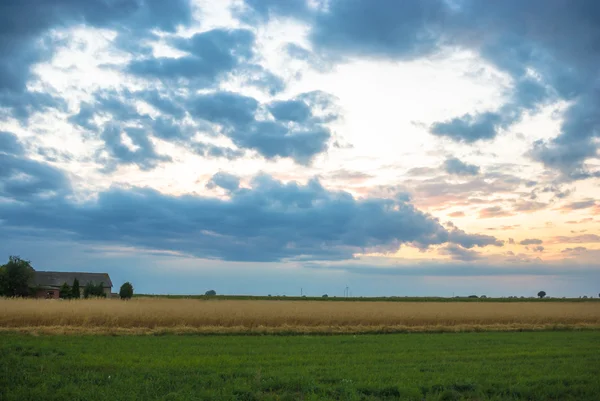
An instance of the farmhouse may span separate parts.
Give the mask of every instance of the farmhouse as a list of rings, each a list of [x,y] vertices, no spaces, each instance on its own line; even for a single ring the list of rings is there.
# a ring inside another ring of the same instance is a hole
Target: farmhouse
[[[82,296],[84,287],[89,283],[98,284],[102,283],[104,292],[109,299],[111,296],[112,283],[108,273],[63,272],[35,271],[32,283],[33,287],[37,287],[36,298],[59,298],[60,292],[60,288],[65,282],[71,287],[75,279],[79,280],[80,290]]]

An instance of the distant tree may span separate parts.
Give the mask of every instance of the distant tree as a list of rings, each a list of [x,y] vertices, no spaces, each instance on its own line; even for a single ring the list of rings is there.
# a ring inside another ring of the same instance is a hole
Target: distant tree
[[[478,296],[476,295],[469,295],[468,298],[478,298]]]
[[[323,296],[322,294],[322,298],[328,298],[328,294],[324,294]]]
[[[0,266],[0,295],[11,297],[22,297],[27,296],[32,292],[29,286],[34,274],[34,270],[30,263],[30,261],[24,260],[17,256],[10,256],[7,264]]]
[[[205,295],[208,296],[216,296],[216,291],[214,290],[209,290],[205,292]]]
[[[588,298],[586,294],[585,296],[584,294],[583,299],[587,299]]]
[[[91,282],[88,282],[84,288],[84,298],[95,297],[106,297],[106,295],[103,290],[103,283],[95,284]]]
[[[538,292],[537,296],[541,299],[545,297],[547,295],[545,291],[541,291],[539,292]]]
[[[77,299],[79,299],[81,296],[79,280],[76,278],[75,277],[71,291],[71,297]]]
[[[72,290],[70,286],[66,282],[60,287],[59,292],[59,298],[62,299],[71,299],[72,297]]]
[[[485,295],[481,295],[480,298],[487,298],[487,296]]]
[[[133,295],[133,287],[131,283],[129,282],[125,282],[120,288],[119,295],[121,299],[131,299]]]

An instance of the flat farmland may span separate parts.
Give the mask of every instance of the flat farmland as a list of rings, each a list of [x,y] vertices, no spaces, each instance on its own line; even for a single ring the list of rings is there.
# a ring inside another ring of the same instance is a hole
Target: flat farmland
[[[54,334],[94,334],[216,333],[281,334],[433,332],[550,330],[571,329],[600,329],[600,303],[594,302],[367,302],[228,300],[207,300],[152,298],[135,298],[129,301],[97,299],[71,301],[23,299],[0,299],[0,331]]]
[[[565,331],[557,332],[418,333],[379,335],[350,335],[256,336],[240,335],[84,336],[26,335],[11,333],[0,334],[0,401],[35,400],[144,400],[412,400],[416,401],[489,400],[523,400],[598,401],[600,389],[600,333],[593,331]]]

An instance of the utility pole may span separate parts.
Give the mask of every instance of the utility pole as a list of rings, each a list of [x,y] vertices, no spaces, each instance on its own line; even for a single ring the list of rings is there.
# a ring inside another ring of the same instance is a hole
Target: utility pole
[[[301,297],[303,294],[303,289],[301,286]]]

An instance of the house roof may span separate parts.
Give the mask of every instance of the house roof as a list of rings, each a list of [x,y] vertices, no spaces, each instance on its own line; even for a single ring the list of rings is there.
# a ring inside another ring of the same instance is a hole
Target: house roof
[[[96,284],[103,283],[103,288],[110,288],[113,286],[110,278],[107,273],[96,273],[74,272],[62,272],[40,271],[34,271],[33,284],[35,286],[48,287],[59,287],[66,282],[68,284],[72,287],[75,278],[77,278],[81,287],[83,287],[90,282]]]

